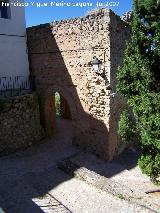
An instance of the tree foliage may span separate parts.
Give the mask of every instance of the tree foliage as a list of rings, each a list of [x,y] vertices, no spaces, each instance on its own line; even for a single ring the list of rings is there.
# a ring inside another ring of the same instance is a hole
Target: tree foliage
[[[122,114],[119,124],[119,132],[123,140],[124,139],[134,137],[133,133],[137,134],[137,128],[140,135],[139,140],[142,150],[142,155],[139,161],[139,165],[144,173],[150,176],[152,180],[156,180],[160,175],[160,0],[134,0],[134,12],[133,19],[131,23],[132,35],[130,40],[127,45],[125,52],[123,63],[119,70],[117,77],[118,81],[117,88],[120,93],[127,97],[129,106],[132,108],[136,121],[136,128],[132,126],[129,120]],[[133,127],[133,131],[129,130]]]
[[[127,143],[132,142],[133,142],[138,139],[139,135],[138,134],[138,130],[136,125],[136,121],[134,120],[132,116],[129,112],[129,111],[125,110],[127,111],[125,111],[121,114],[119,124],[119,128],[118,132],[121,136],[123,142],[127,144]]]

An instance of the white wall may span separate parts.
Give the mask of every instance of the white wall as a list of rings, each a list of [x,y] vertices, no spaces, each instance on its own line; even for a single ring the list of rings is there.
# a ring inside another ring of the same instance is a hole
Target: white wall
[[[11,6],[11,17],[10,19],[6,19],[0,18],[0,77],[4,77],[8,76],[12,77],[17,76],[28,76],[29,74],[29,69],[27,52],[26,41],[26,31],[25,20],[24,7],[17,7]]]

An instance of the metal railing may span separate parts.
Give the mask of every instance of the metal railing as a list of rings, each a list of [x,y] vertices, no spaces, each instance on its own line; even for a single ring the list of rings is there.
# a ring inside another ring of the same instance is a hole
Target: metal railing
[[[0,97],[11,97],[23,95],[30,93],[34,90],[34,78],[30,76],[16,76],[14,77],[0,77]]]

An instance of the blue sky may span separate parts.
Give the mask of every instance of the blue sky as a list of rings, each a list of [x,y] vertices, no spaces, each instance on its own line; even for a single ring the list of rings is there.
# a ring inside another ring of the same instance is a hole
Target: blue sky
[[[101,6],[102,4],[106,6],[108,4],[111,9],[116,13],[119,15],[121,15],[125,12],[132,9],[132,0],[115,0],[111,1],[107,0],[76,0],[34,0],[25,0],[25,2],[29,5],[26,5],[25,9],[26,17],[26,21],[27,27],[29,26],[33,26],[44,23],[52,22],[52,21],[65,19],[83,16],[87,14],[87,12],[93,9],[97,8],[97,5]],[[59,6],[54,4],[59,2]]]

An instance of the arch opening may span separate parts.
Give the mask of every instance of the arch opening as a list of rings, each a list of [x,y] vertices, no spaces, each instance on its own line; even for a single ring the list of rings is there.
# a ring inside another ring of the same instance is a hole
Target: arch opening
[[[72,129],[73,131],[72,125],[72,121],[71,110],[67,100],[64,97],[60,92],[54,92],[53,94],[52,92],[53,98],[53,103],[54,119],[53,123],[55,124],[54,127],[54,132],[52,133],[56,133],[55,136],[56,137],[60,138],[64,137],[66,138],[61,141],[63,143],[61,144],[71,145],[72,143],[72,138],[73,134]],[[54,137],[54,134],[53,135]]]
[[[67,135],[72,135],[73,131],[72,130],[75,122],[73,122],[75,118],[76,112],[76,108],[74,104],[74,100],[73,100],[72,96],[65,91],[63,89],[62,93],[60,90],[54,89],[52,88],[47,94],[42,97],[41,95],[40,103],[41,123],[45,131],[47,137],[54,137],[58,131],[58,135],[61,131],[60,135],[64,135],[67,130]]]

